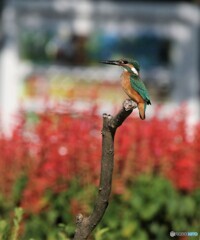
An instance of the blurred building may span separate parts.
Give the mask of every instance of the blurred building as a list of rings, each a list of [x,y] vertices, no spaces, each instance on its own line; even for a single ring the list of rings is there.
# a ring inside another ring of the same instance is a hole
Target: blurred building
[[[99,60],[106,59],[114,59],[124,57],[137,59],[141,63],[142,75],[153,95],[156,102],[179,103],[183,101],[192,101],[198,103],[200,95],[199,80],[199,40],[198,36],[200,19],[199,8],[196,4],[180,3],[138,3],[130,1],[84,1],[80,0],[72,1],[35,0],[35,1],[17,0],[13,1],[6,1],[2,13],[1,31],[2,37],[0,60],[0,106],[4,116],[2,121],[7,123],[11,113],[15,112],[20,103],[19,92],[26,79],[30,75],[29,86],[36,86],[35,82],[43,82],[55,76],[58,81],[60,76],[65,76],[71,80],[103,81],[115,82],[119,80],[120,69],[113,67],[107,68],[98,64]],[[35,100],[34,105],[41,107],[42,102]],[[39,91],[39,95],[47,94],[47,91]],[[65,85],[63,80],[59,83],[63,89]],[[46,84],[41,84],[43,89],[47,88]],[[24,104],[29,108],[31,104]]]

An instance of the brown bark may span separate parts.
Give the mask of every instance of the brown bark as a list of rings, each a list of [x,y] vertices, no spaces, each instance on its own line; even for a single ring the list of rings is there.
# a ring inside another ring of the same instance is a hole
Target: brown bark
[[[109,198],[111,190],[112,182],[112,177],[114,162],[114,141],[115,133],[117,129],[132,112],[137,106],[132,100],[126,100],[123,104],[123,106],[116,116],[106,115],[108,114],[103,114],[102,142],[102,151],[101,168],[101,172],[99,188],[97,199],[96,199],[93,211],[90,216],[86,217],[79,213],[76,219],[76,229],[75,234],[73,240],[86,240],[94,229],[98,224],[101,220],[104,214],[109,203]]]

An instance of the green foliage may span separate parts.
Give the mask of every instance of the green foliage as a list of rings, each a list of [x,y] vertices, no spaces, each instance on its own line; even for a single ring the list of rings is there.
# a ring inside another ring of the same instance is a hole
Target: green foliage
[[[170,182],[161,176],[145,175],[141,175],[133,182],[129,182],[126,189],[122,195],[112,195],[107,211],[100,224],[94,232],[92,240],[111,240],[115,239],[126,240],[138,239],[136,240],[148,240],[150,239],[161,240],[169,239],[169,233],[171,230],[178,231],[193,231],[200,232],[199,219],[200,221],[200,213],[199,209],[200,201],[200,189],[188,194],[176,190]],[[23,221],[23,234],[20,230],[20,224],[22,220],[22,216],[23,212],[21,208],[16,208],[14,214],[14,218],[6,219],[0,221],[0,240],[31,240],[38,240],[42,239],[53,240],[68,240],[72,238],[75,230],[75,215],[79,212],[88,215],[92,210],[97,189],[93,186],[89,185],[82,187],[78,180],[73,180],[66,190],[58,193],[46,192],[45,199],[47,203],[46,208],[37,213],[24,213],[25,217]],[[0,207],[3,209],[3,200]],[[19,195],[16,194],[18,200]]]
[[[105,233],[109,231],[109,228],[103,228],[101,229],[98,227],[94,235],[95,239],[96,240],[103,240],[104,238]]]
[[[19,177],[18,177],[14,185],[13,184],[12,194],[13,204],[17,205],[21,200],[22,194],[25,187],[27,183],[27,176],[24,174],[23,174]]]
[[[39,213],[30,213],[28,217],[26,218],[25,231],[22,239],[26,240],[32,237],[37,240],[38,239],[43,239],[52,240],[56,239],[62,240],[72,238],[75,230],[75,215],[78,214],[78,210],[88,213],[92,211],[94,196],[96,192],[96,188],[90,185],[82,187],[77,180],[73,180],[70,185],[71,186],[66,187],[67,190],[56,194],[49,191],[46,194],[47,209],[46,209]],[[76,206],[78,208],[76,211]]]
[[[104,238],[108,240],[115,239],[119,239],[123,240],[128,239],[146,240],[151,239],[159,240],[161,239],[165,240],[169,239],[169,233],[171,230],[178,231],[195,231],[199,232],[200,230],[199,222],[200,220],[198,208],[199,204],[199,198],[198,198],[200,191],[196,191],[191,195],[187,195],[176,190],[174,188],[170,182],[164,178],[157,176],[141,175],[134,184],[130,184],[128,190],[123,194],[119,196],[114,196],[103,220],[100,226],[103,227],[107,226],[109,229]]]
[[[0,238],[1,240],[5,240],[9,238],[9,232],[10,228],[9,230],[9,225],[8,225],[6,220],[1,220],[0,223]]]
[[[22,220],[23,213],[23,209],[19,207],[14,209],[14,215],[13,220],[12,222],[8,220],[9,221],[4,220],[1,220],[0,223],[0,239],[3,240],[18,240],[19,238],[19,234],[20,224]]]
[[[13,227],[11,236],[11,240],[16,240],[18,239],[19,229],[23,214],[23,209],[21,208],[16,208],[14,212]]]

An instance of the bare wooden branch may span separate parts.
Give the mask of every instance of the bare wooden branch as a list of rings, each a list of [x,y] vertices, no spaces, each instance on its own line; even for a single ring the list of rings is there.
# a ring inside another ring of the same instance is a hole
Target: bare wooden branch
[[[102,149],[101,170],[101,174],[100,179],[99,190],[98,194],[93,211],[89,217],[85,217],[79,213],[76,219],[76,229],[74,237],[74,240],[86,240],[94,229],[98,224],[101,220],[104,214],[109,203],[109,198],[111,190],[112,182],[112,178],[114,162],[114,141],[115,133],[117,129],[132,112],[137,106],[132,100],[126,100],[123,104],[122,108],[116,116],[106,115],[108,114],[103,114],[102,142]]]

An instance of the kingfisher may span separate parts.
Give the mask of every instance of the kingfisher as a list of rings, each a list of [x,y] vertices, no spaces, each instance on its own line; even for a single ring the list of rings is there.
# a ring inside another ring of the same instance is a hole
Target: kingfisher
[[[139,110],[139,115],[142,120],[146,119],[145,118],[146,105],[151,105],[151,103],[148,91],[140,77],[140,66],[138,62],[134,60],[127,60],[121,59],[123,60],[111,60],[101,61],[101,63],[115,65],[123,67],[124,71],[121,75],[121,85],[124,91],[130,98],[132,100],[137,103],[137,106]]]

